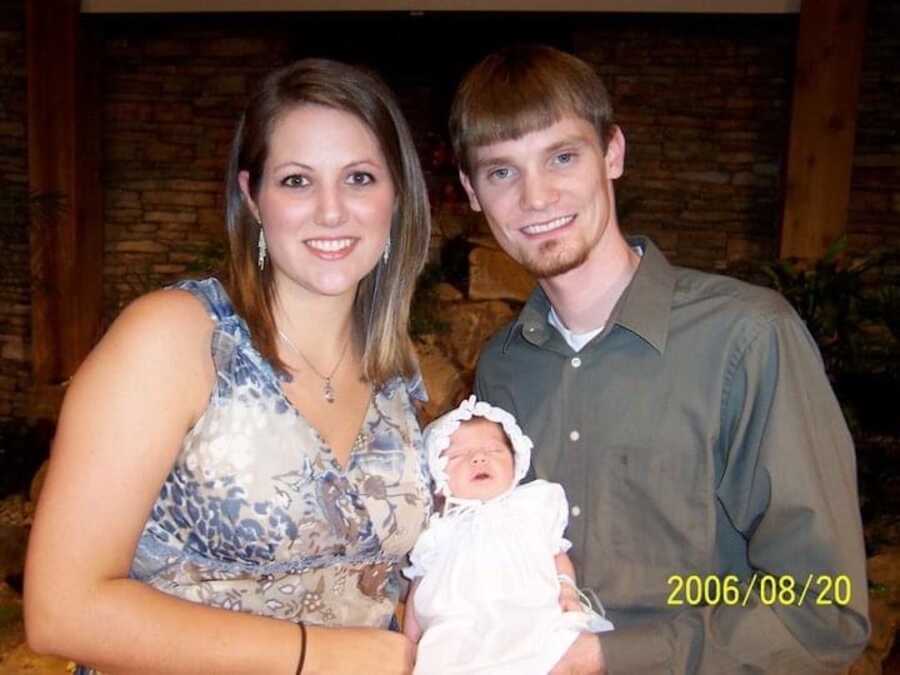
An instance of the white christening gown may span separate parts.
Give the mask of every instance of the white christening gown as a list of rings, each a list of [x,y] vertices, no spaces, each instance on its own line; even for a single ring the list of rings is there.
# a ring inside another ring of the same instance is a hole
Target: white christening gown
[[[554,560],[555,555],[568,549],[570,545],[563,535],[567,523],[568,505],[562,486],[537,479],[489,502],[468,501],[452,507],[445,515],[433,517],[411,553],[411,566],[403,572],[410,578],[422,577],[413,599],[416,617],[423,632],[417,651],[415,675],[489,674],[494,675],[546,675],[581,632],[588,630],[588,616],[580,612],[563,612],[559,605],[560,586]]]

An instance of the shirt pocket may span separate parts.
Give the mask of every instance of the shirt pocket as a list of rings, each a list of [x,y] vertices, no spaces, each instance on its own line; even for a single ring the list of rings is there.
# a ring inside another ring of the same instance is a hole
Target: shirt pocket
[[[614,446],[606,450],[605,479],[608,490],[608,513],[595,512],[596,517],[611,517],[606,554],[610,573],[617,576],[628,594],[639,603],[642,596],[652,605],[658,605],[660,597],[665,598],[671,589],[668,580],[672,575],[705,574],[710,566],[710,547],[714,532],[714,498],[709,464],[702,449],[657,444],[652,446]]]

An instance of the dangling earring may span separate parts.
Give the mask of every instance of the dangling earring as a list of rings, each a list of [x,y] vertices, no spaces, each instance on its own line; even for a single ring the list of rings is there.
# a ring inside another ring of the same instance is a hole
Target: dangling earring
[[[387,239],[383,254],[383,260],[386,265],[389,259],[391,247],[391,237],[389,232]]]
[[[263,271],[265,266],[267,250],[267,245],[261,221],[257,220],[260,227],[259,231],[258,246],[258,258],[257,262],[259,270]]]

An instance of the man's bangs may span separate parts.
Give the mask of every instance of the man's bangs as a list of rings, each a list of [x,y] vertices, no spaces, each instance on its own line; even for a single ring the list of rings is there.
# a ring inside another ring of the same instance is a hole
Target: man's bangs
[[[528,107],[521,107],[518,102],[508,102],[501,106],[489,104],[484,114],[472,119],[468,131],[467,145],[472,148],[476,148],[504,141],[515,140],[529,133],[547,128],[560,120],[563,116],[563,110],[547,101],[532,101]]]

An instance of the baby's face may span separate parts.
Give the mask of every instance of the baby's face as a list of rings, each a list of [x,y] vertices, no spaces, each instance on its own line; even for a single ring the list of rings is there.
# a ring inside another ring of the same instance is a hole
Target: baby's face
[[[500,425],[483,418],[478,418],[464,422],[452,435],[450,445],[442,454],[448,458],[446,470],[449,480],[449,488],[454,497],[486,501],[503,493],[511,487],[514,477],[514,463],[513,454],[507,438]]]

